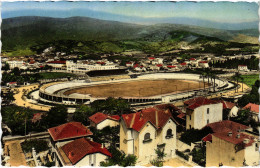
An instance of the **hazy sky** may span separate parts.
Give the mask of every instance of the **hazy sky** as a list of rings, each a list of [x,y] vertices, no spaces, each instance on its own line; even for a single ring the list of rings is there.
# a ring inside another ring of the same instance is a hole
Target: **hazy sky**
[[[178,17],[182,17],[200,19],[217,22],[235,23],[257,21],[258,19],[258,3],[236,2],[237,3],[228,2],[218,2],[216,3],[210,2],[139,2],[2,2],[2,18],[7,18],[21,16],[38,16],[61,17],[61,18],[75,16],[80,16],[95,17],[99,19],[118,20],[115,16],[123,18],[129,17],[136,18],[134,17],[149,19],[153,18],[153,19]]]

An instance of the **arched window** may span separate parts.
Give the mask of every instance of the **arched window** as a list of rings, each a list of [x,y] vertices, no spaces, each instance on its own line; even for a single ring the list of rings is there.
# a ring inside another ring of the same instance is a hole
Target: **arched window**
[[[166,139],[168,139],[173,137],[172,129],[168,129],[166,135]]]
[[[144,138],[143,142],[149,142],[153,139],[150,138],[150,133],[146,133],[144,136]]]

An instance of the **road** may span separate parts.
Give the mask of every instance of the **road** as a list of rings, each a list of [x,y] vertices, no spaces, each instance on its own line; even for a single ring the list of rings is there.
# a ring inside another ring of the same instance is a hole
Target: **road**
[[[14,88],[11,90],[18,90],[18,94],[16,91],[14,97],[15,99],[14,104],[16,104],[18,106],[27,107],[31,109],[45,111],[49,111],[51,107],[49,106],[43,105],[39,105],[33,104],[29,102],[24,100],[23,97],[23,91],[26,90],[30,91],[39,87],[39,84],[31,84],[33,85],[23,86],[18,88]]]

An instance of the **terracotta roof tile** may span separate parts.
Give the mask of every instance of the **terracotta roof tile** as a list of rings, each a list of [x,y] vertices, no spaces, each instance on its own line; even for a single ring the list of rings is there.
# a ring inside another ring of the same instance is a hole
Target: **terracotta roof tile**
[[[216,104],[220,103],[214,100],[211,100],[204,97],[197,97],[192,99],[191,99],[184,102],[184,104],[188,106],[188,108],[194,110],[194,109],[203,105]]]
[[[213,132],[217,133],[218,132],[224,132],[235,131],[248,129],[249,127],[245,125],[228,120],[224,120],[222,121],[208,124],[204,127],[209,127],[211,128]]]
[[[259,113],[259,105],[257,104],[250,103],[248,104],[244,107],[242,108],[244,109],[248,109],[253,112],[258,113]]]
[[[96,124],[98,124],[106,119],[110,119],[112,120],[119,121],[120,117],[121,116],[116,115],[110,116],[106,114],[98,112],[98,113],[95,114],[89,117],[89,119],[95,123]]]
[[[48,131],[54,141],[62,140],[71,138],[87,136],[92,135],[92,132],[85,126],[82,123],[78,122],[68,122],[70,123],[63,124],[59,126],[50,128],[49,127]]]
[[[61,148],[67,156],[73,165],[74,165],[83,158],[87,155],[95,153],[101,153],[110,157],[112,157],[111,153],[104,147],[102,149],[102,145],[98,143],[91,141],[86,138],[80,138],[68,143],[61,147]]]
[[[170,113],[169,109],[163,109],[168,105],[160,105],[150,108],[143,109],[140,111],[135,113],[127,114],[123,114],[122,117],[127,127],[127,128],[131,128],[137,131],[140,131],[147,122],[149,122],[153,125],[154,125],[156,129],[162,128],[170,118],[173,119],[172,116],[171,111]]]

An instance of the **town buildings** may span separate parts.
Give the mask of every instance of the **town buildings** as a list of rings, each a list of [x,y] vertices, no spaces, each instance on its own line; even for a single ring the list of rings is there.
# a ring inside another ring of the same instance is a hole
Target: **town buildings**
[[[48,131],[51,137],[52,149],[54,153],[55,166],[100,166],[100,162],[105,160],[106,158],[111,156],[107,149],[100,144],[92,141],[90,137],[93,133],[85,126],[81,123],[77,122],[71,122],[55,127],[49,128]]]
[[[124,151],[127,154],[133,154],[138,157],[137,165],[143,165],[149,163],[151,160],[156,158],[155,150],[161,150],[165,152],[166,158],[170,158],[175,155],[176,145],[176,125],[174,120],[171,114],[169,109],[163,109],[158,106],[157,107],[147,108],[135,113],[127,114],[123,114],[121,118],[120,125],[120,150]]]

